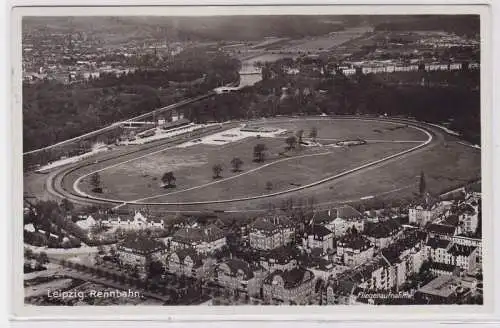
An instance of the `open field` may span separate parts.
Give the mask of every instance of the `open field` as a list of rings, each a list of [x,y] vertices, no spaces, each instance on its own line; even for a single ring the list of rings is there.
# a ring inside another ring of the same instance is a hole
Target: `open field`
[[[283,129],[288,130],[288,134],[265,138],[249,137],[221,145],[204,144],[214,138],[209,136],[202,139],[199,144],[195,144],[188,147],[171,147],[147,156],[102,168],[100,172],[104,193],[96,196],[127,201],[184,202],[188,201],[206,201],[256,196],[283,191],[312,183],[411,148],[425,141],[427,136],[421,131],[403,124],[395,124],[367,120],[284,119],[278,120],[252,122],[253,125]],[[302,146],[297,149],[285,152],[285,138],[299,130],[310,131],[314,126],[321,135],[320,145],[311,147]],[[354,139],[361,138],[374,141],[364,145],[346,148],[340,147],[332,147],[336,140]],[[263,163],[253,162],[253,147],[263,142],[267,146],[266,159]],[[161,176],[171,170],[176,177],[175,188],[162,188]],[[84,193],[92,195],[89,176],[80,181],[79,187]],[[233,172],[230,162],[235,157],[240,158],[244,163],[240,172]],[[220,179],[214,179],[212,169],[215,164],[222,164],[223,170]],[[265,187],[268,182],[272,185]]]
[[[342,148],[323,147],[313,152],[298,152],[294,157],[269,163],[269,165],[248,174],[241,174],[235,179],[225,180],[205,187],[147,200],[162,202],[178,202],[201,201],[242,198],[274,193],[298,187],[321,180],[372,161],[380,159],[393,154],[411,148],[408,144],[381,144],[369,144],[346,149]],[[272,184],[269,190],[265,187],[267,182]]]

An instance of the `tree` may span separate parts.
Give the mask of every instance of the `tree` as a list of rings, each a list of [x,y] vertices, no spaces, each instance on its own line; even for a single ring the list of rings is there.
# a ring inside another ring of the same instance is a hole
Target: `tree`
[[[316,127],[313,127],[310,132],[309,134],[309,138],[310,138],[315,142],[316,142],[317,134],[318,136],[318,131]]]
[[[162,263],[158,261],[151,261],[147,267],[147,273],[149,278],[153,277],[160,276],[163,274],[164,274],[164,269]]]
[[[162,176],[161,180],[164,185],[164,187],[170,187],[174,186],[171,184],[176,181],[176,179],[173,173],[173,172],[169,171],[171,172],[167,172]]]
[[[71,212],[74,208],[74,206],[67,198],[63,198],[61,202],[60,207],[67,213]]]
[[[218,164],[214,164],[212,168],[213,174],[213,178],[216,179],[220,178],[221,177],[220,175],[223,170],[222,165]]]
[[[242,164],[243,166],[243,162],[239,157],[235,157],[231,160],[231,164],[233,168],[233,172],[239,172],[241,169]]]
[[[106,225],[103,224],[101,220],[98,220],[95,224],[90,227],[90,231],[91,235],[95,236],[101,234],[101,233],[106,231],[107,229]]]
[[[100,175],[98,172],[96,172],[92,174],[90,178],[91,180],[90,182],[93,188],[92,191],[94,192],[101,193],[102,191]]]
[[[43,266],[45,264],[49,262],[49,260],[47,254],[44,252],[40,252],[37,258],[37,263],[38,261],[39,266]]]
[[[424,172],[422,171],[420,176],[419,189],[420,196],[424,196],[424,195],[426,191],[426,182]]]
[[[297,141],[299,144],[303,142],[302,141],[304,130],[300,129],[302,130],[298,130],[296,133]]]
[[[297,144],[297,140],[295,136],[291,136],[287,138],[286,137],[285,141],[287,145],[286,150],[290,150],[294,148],[295,148],[296,144]]]
[[[29,248],[25,248],[24,251],[24,257],[27,259],[31,259],[35,256],[34,255],[33,251]]]
[[[259,162],[260,162],[264,161],[265,157],[265,152],[267,149],[266,145],[262,143],[258,143],[254,148],[253,153],[254,157],[254,161]]]
[[[102,259],[99,255],[99,254],[96,253],[94,256],[94,263],[95,265],[99,265],[102,264]]]

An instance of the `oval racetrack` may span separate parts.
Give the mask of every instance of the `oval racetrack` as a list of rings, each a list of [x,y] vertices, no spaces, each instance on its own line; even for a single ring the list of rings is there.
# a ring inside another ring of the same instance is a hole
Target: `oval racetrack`
[[[298,192],[305,192],[323,184],[361,174],[366,171],[386,165],[423,152],[430,147],[443,143],[443,132],[435,127],[419,122],[400,119],[382,119],[376,118],[342,117],[341,120],[359,120],[380,121],[386,123],[393,123],[405,124],[422,132],[427,136],[426,140],[410,148],[358,166],[310,183],[284,190],[245,197],[196,201],[187,201],[175,202],[154,200],[164,195],[157,195],[128,200],[100,197],[89,194],[82,190],[79,185],[82,179],[89,176],[95,172],[101,172],[105,170],[139,158],[148,156],[156,152],[161,152],[170,147],[175,147],[175,142],[168,141],[121,153],[118,151],[100,160],[96,163],[94,158],[80,163],[51,172],[48,176],[46,186],[48,191],[55,196],[67,198],[74,202],[84,205],[97,204],[104,204],[118,207],[127,204],[141,206],[157,206],[163,209],[174,208],[177,213],[185,208],[191,210],[196,206],[217,205],[217,209],[223,210],[227,207],[234,209],[238,203],[244,204],[250,201],[271,199],[284,195],[292,195]],[[223,180],[234,180],[233,183],[237,183],[236,179],[242,175],[254,173],[266,167],[290,160],[286,158],[266,164],[259,167]],[[218,183],[222,180],[218,180],[207,184],[186,189],[176,192],[188,192],[192,189],[204,188],[208,185]],[[312,118],[319,120],[327,120],[332,118]],[[302,156],[321,156],[321,154],[312,154]],[[85,167],[85,174],[77,173]],[[278,123],[284,120],[276,119],[271,121]],[[381,194],[388,191],[384,190]]]

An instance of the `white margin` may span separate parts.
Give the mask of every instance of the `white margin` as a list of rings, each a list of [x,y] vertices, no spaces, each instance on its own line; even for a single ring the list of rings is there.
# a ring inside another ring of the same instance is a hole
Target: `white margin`
[[[84,308],[60,308],[57,312],[45,306],[41,311],[35,308],[19,307],[20,287],[22,283],[21,265],[15,266],[22,257],[22,225],[12,218],[20,217],[22,191],[21,148],[22,132],[20,128],[20,110],[6,112],[6,120],[2,120],[5,135],[3,141],[7,143],[6,154],[3,159],[11,169],[3,169],[6,179],[10,177],[11,189],[7,189],[4,194],[4,208],[10,208],[11,215],[5,216],[4,221],[11,221],[13,230],[5,229],[8,234],[10,261],[6,267],[10,267],[12,294],[10,298],[15,314],[34,319],[56,319],[73,318],[79,320],[90,320],[98,315],[105,319],[162,320],[202,321],[207,320],[271,320],[275,321],[304,320],[359,320],[373,324],[381,320],[452,320],[456,323],[458,320],[491,322],[499,319],[500,307],[496,301],[494,307],[485,312],[466,306],[454,307],[453,312],[440,306],[412,306],[411,313],[400,307],[379,308],[358,306],[349,310],[324,307],[329,313],[319,313],[312,307],[299,308],[294,306],[292,313],[287,307],[274,308],[248,307],[211,308],[213,315],[203,314],[202,307],[176,307],[168,314],[164,307],[91,308],[89,312]],[[486,45],[481,48],[482,120],[482,145],[483,195],[484,216],[489,216],[488,225],[484,225],[485,286],[491,286],[485,290],[485,301],[493,305],[493,294],[500,295],[499,283],[492,284],[498,275],[500,266],[493,256],[493,238],[494,228],[498,233],[498,224],[493,225],[493,214],[499,213],[500,200],[497,193],[493,202],[493,163],[493,149],[499,150],[498,132],[493,145],[493,132],[498,130],[498,119],[492,109],[493,101],[493,90],[498,90],[499,84],[495,84],[497,88],[493,89],[492,80],[498,81],[499,65],[494,62],[496,74],[493,76],[492,58],[500,58],[498,48],[498,31],[495,35],[495,52],[496,56],[492,56],[492,44],[491,25],[494,20],[497,31],[499,26],[498,4],[487,1],[448,1],[447,4],[492,4],[488,7],[482,7],[481,33]],[[424,7],[412,7],[412,14],[438,10],[443,13],[459,11],[471,13],[470,7],[431,6],[431,4],[443,4],[444,1],[405,1],[404,4],[428,4]],[[144,3],[136,0],[108,1],[89,0],[85,1],[65,0],[64,5],[135,5]],[[20,44],[18,35],[7,34],[8,43],[6,49],[11,47],[12,59],[20,58]],[[12,94],[9,88],[4,88],[11,97],[11,103],[6,108],[20,109],[19,86],[12,85]],[[11,1],[7,9],[10,10],[13,4],[20,5],[35,4],[61,5],[61,1],[20,1]],[[357,10],[356,14],[381,13],[386,14],[403,12],[393,12],[391,7],[376,6],[372,11]],[[19,66],[11,73],[9,65],[5,75],[8,84],[20,81]],[[57,8],[44,8],[42,12],[46,14],[54,10],[61,14],[72,12],[75,16],[75,9],[66,7],[61,10]],[[333,3],[379,4],[383,2],[366,0],[364,1],[337,1]],[[236,1],[217,1],[207,0],[204,4],[234,4]],[[121,8],[120,11],[137,14],[142,12],[137,8]],[[305,1],[272,1],[272,3],[295,4]],[[289,13],[290,7],[279,7],[279,13]],[[14,29],[20,28],[15,23],[15,16],[10,16],[14,23],[7,27]],[[495,20],[487,14],[495,6]],[[169,4],[186,4],[185,1],[171,0]],[[165,1],[148,1],[148,4],[165,4]],[[404,1],[386,1],[385,4],[400,4]],[[251,4],[266,4],[270,1],[252,1]],[[270,7],[264,7],[261,13],[270,13]],[[297,7],[304,13],[311,7]],[[159,7],[150,7],[154,12],[159,13]],[[246,313],[245,315],[235,315],[235,310]],[[316,0],[315,3],[326,4],[330,2]],[[495,163],[499,163],[498,152],[495,157]],[[238,8],[248,14],[248,8]],[[324,8],[314,7],[320,9],[322,14],[326,13]],[[124,317],[123,314],[131,314],[135,317]],[[335,8],[335,13],[340,15],[339,8]],[[107,12],[100,7],[99,13]],[[495,186],[500,187],[496,178]],[[8,122],[14,123],[10,129]],[[194,318],[193,309],[198,315]],[[37,11],[27,10],[33,14]],[[362,312],[363,318],[358,317]]]

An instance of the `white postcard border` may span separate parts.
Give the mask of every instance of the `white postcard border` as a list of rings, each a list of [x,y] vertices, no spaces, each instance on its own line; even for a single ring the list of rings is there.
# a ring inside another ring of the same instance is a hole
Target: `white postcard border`
[[[459,13],[481,13],[481,87],[482,117],[482,158],[484,285],[488,287],[484,291],[484,306],[451,305],[447,306],[311,306],[297,307],[279,306],[197,307],[187,306],[159,307],[155,306],[119,307],[114,306],[104,307],[37,307],[24,305],[22,285],[22,259],[23,255],[22,232],[22,221],[12,219],[12,227],[9,241],[11,248],[12,311],[15,319],[67,319],[86,320],[99,318],[106,319],[197,321],[216,320],[220,321],[233,320],[271,320],[275,321],[332,320],[417,320],[423,317],[427,320],[487,320],[498,312],[498,304],[494,300],[494,294],[498,295],[498,285],[494,280],[494,265],[498,265],[493,256],[494,247],[493,240],[493,181],[492,96],[493,92],[492,83],[491,20],[490,7],[485,5],[472,7],[464,5],[456,6],[431,5],[427,6],[364,6],[360,7],[344,5],[339,7],[320,6],[266,7],[206,7],[198,13],[205,15],[216,13],[220,15],[247,14],[345,14],[349,12],[357,14],[404,14],[411,8],[411,14],[428,13],[454,14]],[[48,7],[42,10],[35,8],[15,8],[12,12],[11,22],[12,100],[11,123],[12,139],[11,169],[12,185],[11,218],[22,218],[22,193],[23,179],[22,175],[21,82],[21,68],[20,15],[172,15],[194,15],[194,7],[170,7],[166,10],[159,7],[104,7],[100,8]],[[95,1],[87,1],[91,4]],[[363,317],[359,318],[361,312]]]

